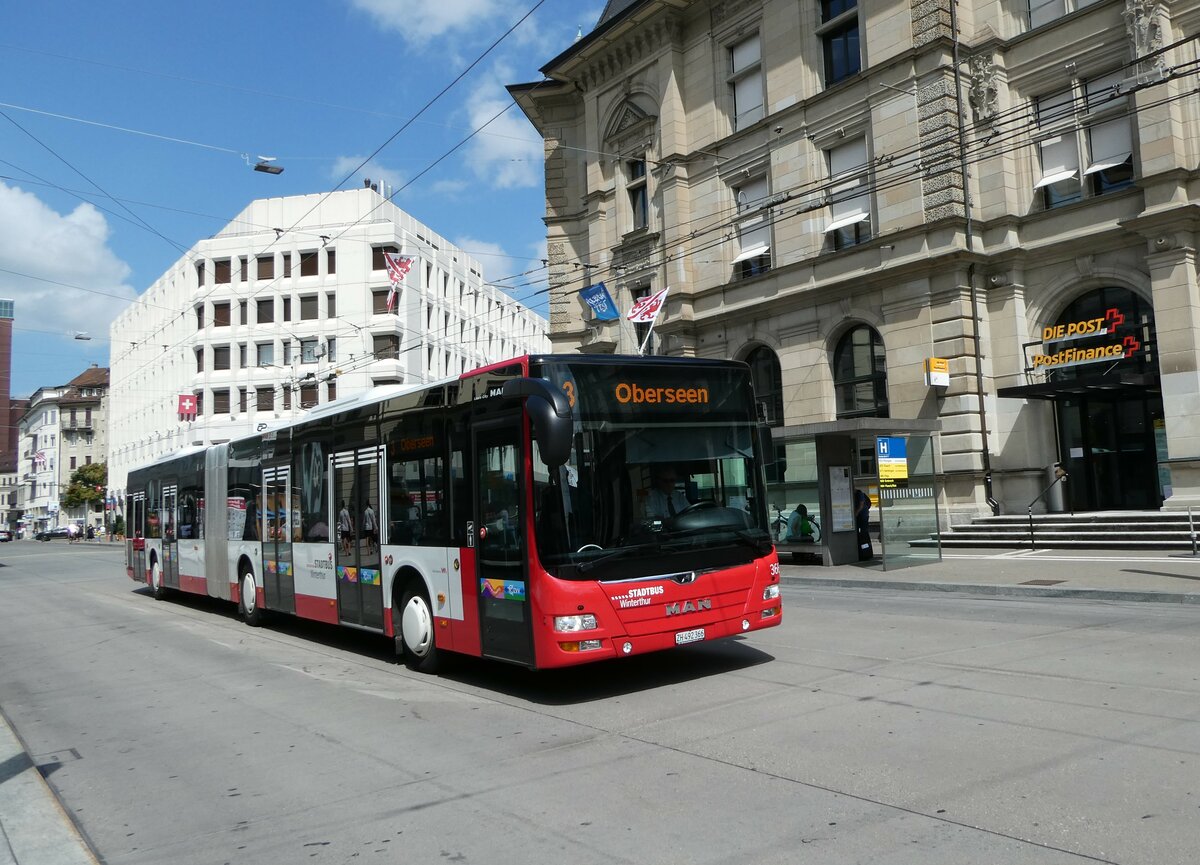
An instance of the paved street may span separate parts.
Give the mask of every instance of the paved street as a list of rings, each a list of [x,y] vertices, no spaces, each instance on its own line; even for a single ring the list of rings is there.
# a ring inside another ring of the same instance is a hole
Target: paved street
[[[690,863],[1192,863],[1200,846],[1200,606],[786,584],[785,626],[746,639],[561,673],[530,674],[493,664],[462,662],[444,677],[425,678],[393,665],[381,640],[283,619],[264,629],[245,628],[229,607],[198,598],[156,602],[125,577],[115,548],[15,543],[0,547],[0,706],[104,863],[457,862]],[[1096,572],[1128,567],[1091,562],[1071,566]]]

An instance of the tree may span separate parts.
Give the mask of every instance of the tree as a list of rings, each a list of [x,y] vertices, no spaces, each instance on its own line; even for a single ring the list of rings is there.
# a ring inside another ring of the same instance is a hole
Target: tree
[[[107,486],[107,463],[92,463],[82,466],[73,472],[66,490],[62,496],[61,503],[68,508],[74,508],[86,504],[90,508],[103,508]]]

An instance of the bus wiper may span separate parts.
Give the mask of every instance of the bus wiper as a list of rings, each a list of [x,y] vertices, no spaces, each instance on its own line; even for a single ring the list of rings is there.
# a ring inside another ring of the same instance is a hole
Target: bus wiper
[[[607,553],[599,557],[579,564],[576,568],[578,573],[586,573],[602,563],[638,553],[653,552],[662,552],[662,547],[659,542],[653,541],[620,548]]]
[[[764,532],[758,535],[753,534],[748,530],[742,529],[734,532],[734,534],[739,540],[755,549],[760,554],[765,555],[770,552],[772,546],[769,535]]]

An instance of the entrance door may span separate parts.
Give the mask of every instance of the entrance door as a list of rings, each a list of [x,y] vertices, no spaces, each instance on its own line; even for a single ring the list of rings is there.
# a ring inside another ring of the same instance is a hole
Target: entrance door
[[[342,623],[383,630],[383,604],[379,526],[380,522],[381,481],[384,452],[382,447],[372,446],[338,453],[331,456],[334,512],[337,537],[335,560],[338,596],[339,618]]]
[[[522,456],[519,417],[515,416],[508,420],[479,429],[474,435],[475,497],[476,554],[482,655],[524,664],[533,663],[532,633],[523,526],[521,476]]]
[[[178,487],[174,484],[165,484],[163,488],[160,521],[162,528],[162,577],[164,586],[177,589],[180,587],[179,574],[179,555],[177,535],[178,515],[177,507]]]
[[[262,500],[264,573],[263,578],[265,608],[291,613],[295,612],[294,576],[292,550],[292,528],[295,517],[292,506],[291,472],[289,465],[263,468]]]
[[[1161,507],[1162,500],[1157,469],[1157,454],[1153,422],[1162,416],[1161,400],[1157,397],[1145,399],[1126,399],[1103,396],[1085,396],[1059,400],[1061,450],[1069,476],[1067,493],[1075,510],[1154,509]]]

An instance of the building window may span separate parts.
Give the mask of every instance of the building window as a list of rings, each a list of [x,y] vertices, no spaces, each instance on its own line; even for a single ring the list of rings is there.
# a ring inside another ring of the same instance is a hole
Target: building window
[[[266,299],[261,299],[256,302],[256,321],[260,324],[274,322],[274,311],[275,303],[274,298],[268,298]]]
[[[292,407],[292,399],[291,401],[292,387],[290,384],[284,384],[282,390],[282,408],[289,411]]]
[[[247,365],[247,345],[244,343],[240,343],[238,347],[239,349],[239,368],[245,369]]]
[[[273,279],[275,274],[274,263],[274,254],[258,256],[256,260],[257,266],[257,278],[261,280],[266,280]]]
[[[331,292],[326,295],[327,308],[326,309],[326,317],[331,319],[337,316],[336,294]]]
[[[196,368],[196,373],[202,373],[204,370],[204,347],[200,347],[195,350]]]
[[[286,252],[282,254],[283,270],[283,278],[291,278],[292,274],[292,258],[291,253]]]
[[[386,289],[378,289],[372,291],[372,314],[385,314],[387,311],[387,298],[390,290]]]
[[[631,230],[638,230],[647,228],[649,208],[646,163],[644,158],[626,160],[626,190],[630,206],[631,222]]]
[[[775,352],[763,345],[750,352],[745,361],[750,366],[753,388],[759,408],[760,419],[771,426],[782,426],[784,421],[781,366]]]
[[[72,471],[77,468],[77,457],[71,456],[69,459],[69,467]]]
[[[306,384],[301,386],[300,393],[300,403],[299,408],[304,409],[313,408],[318,402],[318,384]]]
[[[244,413],[247,411],[247,389],[243,387],[239,387],[238,391],[239,393],[239,412]]]
[[[757,33],[728,48],[729,66],[728,82],[733,106],[733,131],[741,130],[761,120],[764,115],[764,92],[761,59],[761,37]]]
[[[1085,81],[1086,108],[1088,124],[1085,130],[1088,166],[1083,175],[1090,180],[1090,194],[1098,195],[1128,187],[1133,184],[1132,133],[1128,115],[1129,98],[1120,95],[1118,86],[1123,78],[1122,71],[1113,73]]]
[[[205,286],[205,264],[203,260],[195,262],[195,269],[197,276],[197,282],[199,286]]]
[[[1078,201],[1082,198],[1082,190],[1079,178],[1079,164],[1078,141],[1074,127],[1073,92],[1069,89],[1052,95],[1040,97],[1036,100],[1036,118],[1040,136],[1044,131],[1051,133],[1040,139],[1038,145],[1042,176],[1034,188],[1041,191],[1043,207],[1049,209]]]
[[[282,341],[281,365],[288,366],[293,362],[292,351],[292,345],[291,340],[286,339]]]
[[[744,213],[746,218],[740,218],[737,225],[738,239],[738,252],[734,259],[737,278],[748,278],[766,272],[771,267],[771,221],[765,208],[768,197],[768,184],[765,176],[747,182],[733,190],[739,217]]]
[[[203,330],[205,325],[205,312],[204,305],[200,304],[195,307],[195,313],[197,330]]]
[[[389,252],[395,254],[399,251],[397,247],[393,245],[387,245],[372,248],[372,271],[378,271],[385,270],[384,252]]]
[[[266,342],[257,344],[256,358],[258,367],[264,367],[273,365],[274,356],[273,351],[274,346],[272,342]]]
[[[285,322],[291,322],[291,311],[292,305],[290,296],[286,296],[282,298],[283,304],[283,313],[282,320]]]
[[[213,304],[213,323],[214,327],[226,327],[230,326],[230,318],[231,306],[229,302],[218,302]]]
[[[327,391],[327,401],[334,401],[337,397],[337,386],[335,381],[328,382],[326,387]]]
[[[327,264],[327,275],[334,275],[336,272],[336,257],[335,250],[331,248],[326,250]]]
[[[399,355],[399,336],[395,334],[373,334],[373,354],[376,359],[398,359]]]
[[[269,387],[256,387],[256,408],[260,411],[270,411],[274,409],[274,388]]]
[[[319,318],[318,307],[318,296],[314,294],[300,297],[300,316],[301,320],[315,320]]]
[[[306,338],[300,340],[300,345],[301,363],[308,364],[317,363],[319,357],[318,350],[318,346],[319,342],[317,338]]]
[[[835,351],[833,376],[838,418],[863,417],[889,417],[887,390],[885,353],[879,334],[869,326],[859,325],[847,332],[840,340]]]
[[[232,268],[230,259],[220,259],[214,261],[214,280],[215,284],[230,284],[232,280]]]
[[[248,322],[248,314],[247,310],[248,306],[246,299],[239,301],[239,325],[246,325]]]
[[[834,249],[844,249],[866,241],[871,238],[870,221],[869,164],[867,159],[865,138],[859,138],[828,150],[826,154],[829,166],[830,184],[829,189],[830,217],[824,229]]]
[[[829,87],[858,73],[861,69],[861,59],[859,43],[859,25],[857,0],[821,0],[821,13],[822,23],[817,32],[822,41],[825,71],[825,86]]]
[[[213,390],[213,404],[212,409],[214,415],[225,415],[230,413],[230,393],[228,389]]]
[[[229,370],[231,357],[230,348],[228,345],[213,346],[213,370]]]
[[[244,282],[248,280],[249,269],[247,257],[239,257],[240,281]]]
[[[193,394],[196,404],[196,414],[198,417],[203,415],[203,399],[204,391],[199,391]]]
[[[1034,29],[1094,3],[1100,0],[1028,0],[1028,13],[1030,28]]]
[[[326,358],[328,362],[332,363],[336,362],[336,338],[332,337],[326,338]]]
[[[300,276],[318,276],[318,259],[317,252],[315,250],[300,253]]]

